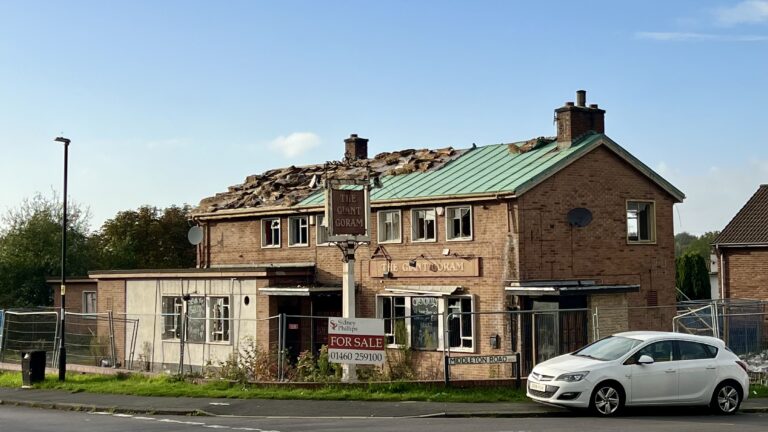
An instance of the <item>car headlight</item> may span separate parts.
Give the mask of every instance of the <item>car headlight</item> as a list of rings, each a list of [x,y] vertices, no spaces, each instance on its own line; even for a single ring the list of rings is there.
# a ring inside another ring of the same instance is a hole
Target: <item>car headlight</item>
[[[588,375],[589,371],[581,371],[577,372],[562,374],[555,378],[556,381],[575,382],[581,381],[584,377]]]

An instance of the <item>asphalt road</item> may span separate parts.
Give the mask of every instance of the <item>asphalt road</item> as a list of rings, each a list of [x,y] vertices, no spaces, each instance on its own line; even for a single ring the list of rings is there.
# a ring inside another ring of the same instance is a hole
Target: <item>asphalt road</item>
[[[46,431],[69,432],[88,432],[139,431],[143,432],[176,431],[193,432],[197,430],[216,429],[224,431],[277,431],[282,432],[305,431],[363,431],[367,432],[394,431],[416,431],[463,432],[472,431],[495,432],[546,432],[550,431],[631,432],[680,432],[685,431],[710,432],[737,431],[741,432],[762,431],[768,430],[768,414],[739,414],[727,417],[714,416],[696,412],[687,412],[683,415],[668,414],[663,416],[655,416],[644,413],[631,413],[618,419],[598,419],[585,416],[537,418],[379,418],[342,419],[324,418],[320,419],[201,417],[159,416],[74,412],[10,406],[0,406],[0,430],[5,431],[41,432]]]

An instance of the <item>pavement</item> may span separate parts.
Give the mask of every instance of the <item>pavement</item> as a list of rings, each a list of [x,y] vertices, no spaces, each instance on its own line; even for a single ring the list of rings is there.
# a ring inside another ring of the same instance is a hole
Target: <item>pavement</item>
[[[366,418],[375,417],[398,418],[423,417],[548,417],[573,415],[570,411],[560,408],[547,406],[531,402],[484,403],[450,403],[407,401],[401,402],[340,401],[286,400],[151,397],[124,395],[113,395],[62,391],[13,388],[0,388],[0,404],[67,410],[160,415],[194,415],[272,418]],[[748,413],[768,413],[768,398],[747,399],[742,405],[741,411]]]

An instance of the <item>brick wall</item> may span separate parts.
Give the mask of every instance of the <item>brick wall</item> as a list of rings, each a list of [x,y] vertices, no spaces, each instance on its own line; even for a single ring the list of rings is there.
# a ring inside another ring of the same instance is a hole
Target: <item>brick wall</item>
[[[116,318],[124,318],[126,298],[125,290],[126,284],[125,280],[98,280],[97,303],[97,310],[101,313],[112,312],[115,319],[114,332],[117,357],[122,364],[125,358],[126,326]],[[109,322],[105,319],[100,319],[98,323],[98,337],[103,338],[108,337],[109,333]]]
[[[520,216],[520,280],[550,279],[593,279],[604,284],[640,284],[640,292],[627,294],[627,305],[631,307],[645,307],[653,304],[654,290],[658,306],[672,306],[675,301],[673,215],[673,198],[650,180],[604,147],[598,147],[520,197],[518,204]],[[655,205],[656,242],[652,244],[628,244],[627,239],[626,200],[654,201]],[[576,207],[588,208],[593,213],[593,220],[588,226],[580,228],[570,226],[566,217],[568,211]],[[665,328],[671,328],[671,319],[674,315],[674,308],[663,308],[659,316]],[[630,328],[639,328],[658,323],[648,323],[640,315],[630,316]]]
[[[97,291],[97,285],[96,281],[84,282],[68,282],[66,284],[65,308],[67,312],[82,313],[83,311],[83,291]],[[53,282],[48,284],[52,287],[54,306],[55,310],[59,308],[61,303],[60,288],[60,282]]]
[[[727,298],[742,299],[768,300],[768,248],[724,248],[720,250],[726,256],[721,262],[720,268],[724,273]],[[723,260],[725,265],[723,268]]]

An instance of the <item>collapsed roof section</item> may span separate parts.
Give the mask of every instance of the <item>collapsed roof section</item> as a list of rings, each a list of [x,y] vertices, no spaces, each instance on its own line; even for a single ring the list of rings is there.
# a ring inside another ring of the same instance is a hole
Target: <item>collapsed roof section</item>
[[[200,205],[193,211],[193,215],[213,213],[218,211],[264,207],[291,207],[316,192],[316,187],[325,176],[332,178],[358,178],[367,174],[374,176],[394,176],[416,172],[427,172],[437,170],[449,162],[458,158],[471,149],[458,150],[450,147],[435,150],[425,149],[407,149],[398,151],[381,153],[372,158],[353,161],[290,167],[269,170],[261,174],[247,176],[244,183],[228,187],[228,191],[201,200]]]

